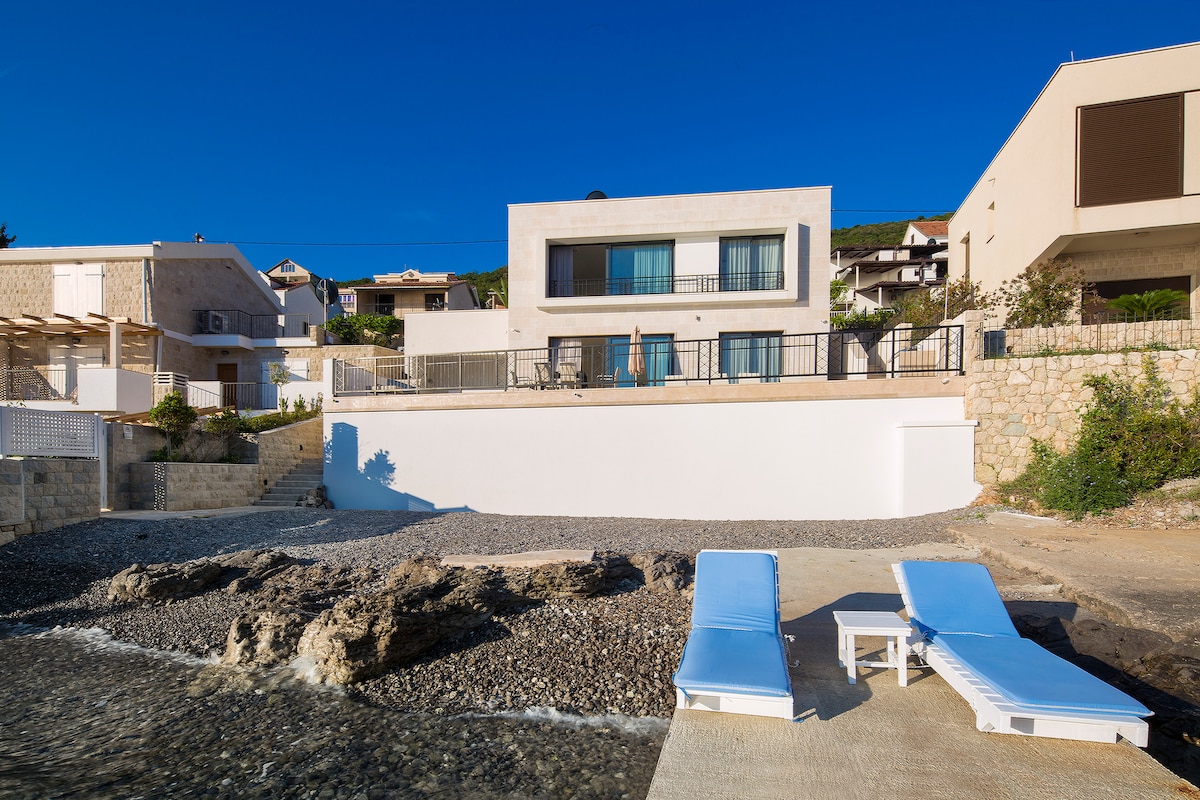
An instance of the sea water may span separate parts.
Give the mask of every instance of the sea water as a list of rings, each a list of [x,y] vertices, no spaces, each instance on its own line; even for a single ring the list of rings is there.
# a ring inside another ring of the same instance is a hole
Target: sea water
[[[146,797],[533,797],[638,798],[646,795],[668,725],[667,720],[572,716],[548,709],[490,715],[443,716],[401,712],[364,705],[335,688],[308,684],[282,672],[266,675],[180,654],[158,652],[111,640],[104,632],[63,629],[36,633],[11,629],[0,641],[0,798],[72,796],[125,798]]]

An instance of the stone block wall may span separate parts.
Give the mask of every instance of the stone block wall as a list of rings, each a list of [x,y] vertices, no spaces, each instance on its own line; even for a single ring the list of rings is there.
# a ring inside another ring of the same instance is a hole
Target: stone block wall
[[[976,432],[976,480],[988,487],[1016,478],[1031,460],[1033,439],[1043,441],[1062,451],[1072,442],[1079,429],[1080,413],[1090,399],[1093,392],[1082,384],[1091,375],[1124,375],[1135,379],[1141,376],[1143,357],[1148,356],[1155,360],[1161,377],[1180,401],[1187,402],[1200,383],[1200,368],[1197,364],[1197,349],[1175,351],[1141,352],[972,360],[968,369],[965,402],[966,417],[980,422]]]
[[[323,419],[319,416],[314,418],[251,436],[247,436],[238,451],[240,460],[257,462],[258,472],[257,479],[258,493],[254,499],[258,498],[272,487],[302,461],[312,459],[323,460]]]
[[[99,461],[79,459],[2,459],[0,463],[0,544],[6,543],[21,535],[37,533],[96,518],[99,514],[100,470]]]
[[[131,464],[131,502],[134,508],[174,511],[248,506],[261,495],[257,487],[258,466],[254,464],[206,464],[154,462]]]
[[[132,483],[131,464],[146,462],[155,451],[166,446],[167,437],[154,427],[136,424],[109,423],[106,427],[109,450],[108,471],[108,508],[115,510],[125,510],[136,507],[131,504]]]

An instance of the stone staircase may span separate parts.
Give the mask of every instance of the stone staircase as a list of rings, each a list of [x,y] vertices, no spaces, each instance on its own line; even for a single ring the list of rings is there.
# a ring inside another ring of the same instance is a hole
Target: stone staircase
[[[294,507],[303,498],[308,490],[317,488],[323,485],[323,463],[321,459],[306,459],[280,480],[258,500],[254,502],[254,506]]]

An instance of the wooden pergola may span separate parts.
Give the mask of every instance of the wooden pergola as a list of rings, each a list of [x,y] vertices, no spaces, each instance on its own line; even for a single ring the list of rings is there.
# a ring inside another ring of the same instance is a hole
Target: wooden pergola
[[[80,318],[59,314],[44,318],[26,313],[19,317],[12,318],[0,316],[0,340],[9,342],[36,337],[58,337],[109,336],[109,367],[120,368],[121,340],[124,334],[151,336],[161,336],[162,332],[157,326],[134,322],[127,317],[108,317],[100,314],[92,313]]]

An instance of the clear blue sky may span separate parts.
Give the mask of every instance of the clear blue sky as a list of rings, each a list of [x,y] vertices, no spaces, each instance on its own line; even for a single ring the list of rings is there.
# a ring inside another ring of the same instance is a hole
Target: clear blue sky
[[[287,257],[335,280],[410,267],[428,270],[487,271],[507,262],[505,243],[390,247],[308,246],[313,243],[451,242],[506,238],[506,204],[583,198],[593,188],[615,197],[832,184],[835,227],[954,210],[1060,62],[1200,40],[1200,1],[880,2],[510,2],[214,2],[9,0],[0,14],[0,216],[21,247],[187,241],[198,231],[210,242],[234,242],[259,270]]]

